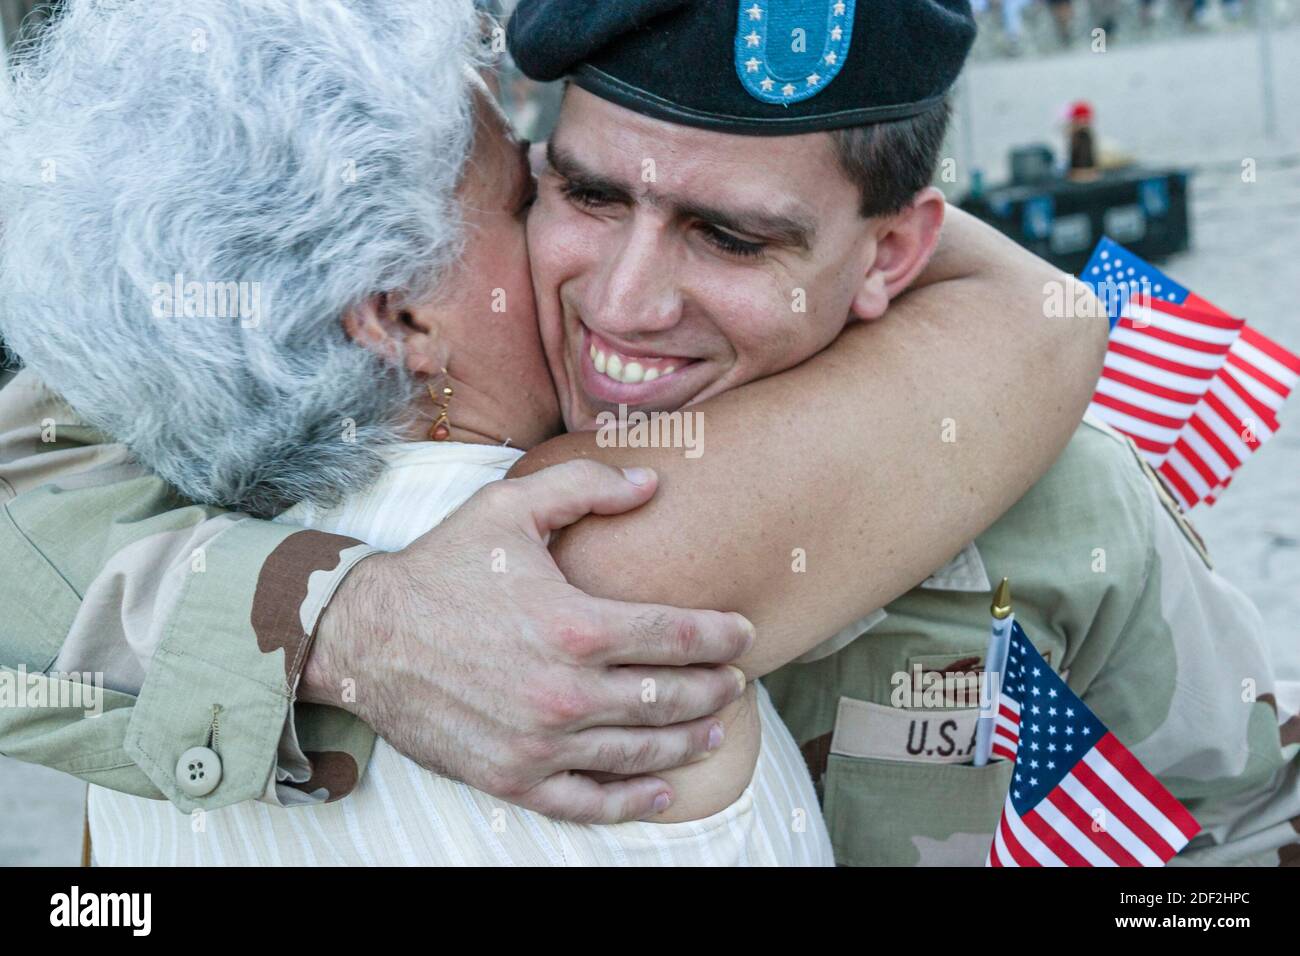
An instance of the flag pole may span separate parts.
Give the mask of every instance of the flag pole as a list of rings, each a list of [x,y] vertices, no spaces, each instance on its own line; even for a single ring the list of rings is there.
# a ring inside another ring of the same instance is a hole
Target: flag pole
[[[985,698],[981,698],[981,714],[977,722],[974,766],[985,766],[991,755],[993,735],[1014,619],[1011,601],[1009,579],[1004,577],[996,591],[990,611],[992,621],[989,641],[983,669]]]

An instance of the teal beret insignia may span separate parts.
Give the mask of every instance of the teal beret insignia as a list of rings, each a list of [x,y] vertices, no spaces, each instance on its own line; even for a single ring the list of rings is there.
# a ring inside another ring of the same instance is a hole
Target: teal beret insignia
[[[821,93],[839,73],[846,61],[852,39],[856,0],[741,0],[735,44],[735,66],[742,85],[751,96],[765,103],[784,104],[800,102]]]

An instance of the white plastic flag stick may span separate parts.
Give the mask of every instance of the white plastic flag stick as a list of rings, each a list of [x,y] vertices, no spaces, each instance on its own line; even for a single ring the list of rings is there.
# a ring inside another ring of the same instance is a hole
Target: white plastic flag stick
[[[1004,577],[996,592],[990,611],[992,619],[990,637],[983,670],[983,689],[981,697],[981,714],[977,721],[974,766],[985,766],[989,760],[1007,656],[1009,650],[1014,616],[1011,605],[1009,579]]]

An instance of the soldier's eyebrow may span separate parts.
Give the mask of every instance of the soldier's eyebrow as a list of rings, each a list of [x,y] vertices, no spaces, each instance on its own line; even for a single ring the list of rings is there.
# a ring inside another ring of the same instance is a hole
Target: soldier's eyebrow
[[[652,206],[670,209],[680,219],[696,219],[716,227],[802,251],[810,250],[817,234],[814,222],[800,216],[761,209],[730,209],[664,194],[657,190],[644,190],[646,201]],[[547,143],[548,161],[557,174],[574,188],[598,194],[610,201],[631,204],[637,201],[632,188],[626,184],[591,169],[553,139]]]
[[[635,201],[632,191],[624,184],[596,172],[583,164],[567,150],[560,146],[552,139],[547,144],[547,161],[557,174],[573,187],[597,193],[612,201],[630,203]]]
[[[757,209],[730,210],[682,200],[672,201],[672,206],[680,217],[696,219],[727,230],[763,239],[802,251],[809,250],[815,238],[816,228],[814,224],[801,218]]]

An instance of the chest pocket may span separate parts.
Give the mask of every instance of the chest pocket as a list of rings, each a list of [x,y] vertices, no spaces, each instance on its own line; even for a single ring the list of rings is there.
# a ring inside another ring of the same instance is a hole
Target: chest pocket
[[[913,763],[872,758],[854,758],[833,754],[829,756],[824,784],[824,813],[838,864],[853,866],[983,866],[1010,784],[1012,763],[1002,760],[979,768],[968,764]]]
[[[823,779],[824,813],[838,863],[848,866],[981,866],[985,861],[1009,786],[1013,765],[1003,760],[977,768],[969,764],[976,710],[902,710],[845,697],[840,700]]]

